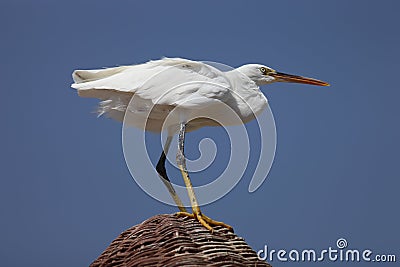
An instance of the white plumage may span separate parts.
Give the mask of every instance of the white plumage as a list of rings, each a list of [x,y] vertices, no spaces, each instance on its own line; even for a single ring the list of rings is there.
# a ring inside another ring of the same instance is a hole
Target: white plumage
[[[259,89],[257,82],[262,82],[262,73],[258,70],[262,65],[246,65],[236,70],[223,72],[205,63],[178,58],[165,58],[155,61],[150,61],[144,64],[94,70],[77,70],[73,72],[73,78],[75,82],[71,87],[78,90],[79,96],[97,98],[103,100],[99,105],[99,115],[105,114],[121,122],[127,109],[132,116],[127,117],[132,125],[142,127],[145,119],[147,121],[146,130],[155,131],[160,131],[162,124],[169,112],[177,107],[180,115],[175,119],[188,121],[188,130],[193,130],[206,125],[216,125],[213,120],[221,121],[228,124],[238,124],[238,119],[227,117],[227,112],[221,112],[221,106],[229,107],[245,122],[255,118],[267,105],[267,100]],[[250,79],[252,69],[259,74],[254,80]],[[135,94],[135,102],[128,108],[129,102]],[[267,79],[265,83],[273,81]],[[173,124],[180,124],[176,120]],[[151,107],[152,112],[148,114]],[[209,120],[203,118],[213,118]]]

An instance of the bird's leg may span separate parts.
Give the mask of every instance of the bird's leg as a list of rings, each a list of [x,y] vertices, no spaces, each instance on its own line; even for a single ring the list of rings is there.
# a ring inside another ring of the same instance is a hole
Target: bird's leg
[[[165,166],[166,156],[169,150],[170,144],[172,140],[172,136],[168,136],[161,155],[158,162],[156,166],[156,169],[162,181],[167,188],[174,201],[177,205],[180,211],[182,212],[186,212],[186,210],[181,200],[177,194],[168,177],[167,174]]]
[[[199,221],[204,227],[213,232],[211,225],[216,226],[222,226],[229,229],[229,230],[233,230],[233,228],[225,223],[213,220],[206,216],[201,213],[193,188],[186,166],[186,161],[184,153],[184,143],[186,127],[186,123],[181,123],[180,128],[178,142],[179,142],[178,146],[178,150],[176,158],[178,166],[180,170],[184,180],[188,193],[192,208],[192,214],[185,212],[181,212],[183,211],[177,213],[178,216],[185,216],[193,218]]]

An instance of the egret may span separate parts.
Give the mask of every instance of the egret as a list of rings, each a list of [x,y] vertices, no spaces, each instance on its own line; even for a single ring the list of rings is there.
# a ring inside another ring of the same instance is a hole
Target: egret
[[[216,121],[227,121],[227,124],[244,124],[256,118],[268,105],[267,99],[261,91],[259,86],[277,82],[285,82],[300,83],[321,86],[329,86],[326,82],[296,75],[286,74],[260,64],[247,64],[230,71],[222,71],[206,63],[179,58],[164,58],[142,64],[101,69],[85,70],[75,70],[72,75],[74,82],[70,87],[77,89],[79,96],[97,98],[101,100],[98,111],[100,115],[105,114],[119,121],[123,120],[126,112],[131,111],[129,124],[142,128],[147,131],[161,132],[165,126],[168,130],[168,136],[162,152],[156,167],[157,172],[180,210],[176,215],[194,218],[212,232],[212,226],[222,226],[232,230],[232,227],[222,222],[216,221],[203,214],[200,209],[188,173],[184,151],[185,133],[206,126],[220,126]],[[178,150],[176,159],[187,189],[192,209],[192,213],[187,212],[182,202],[176,193],[168,177],[165,166],[166,157],[174,134],[178,134]],[[241,121],[230,121],[222,108],[227,106],[232,109]],[[140,106],[129,110],[129,104],[133,96],[139,100],[135,103]],[[170,119],[167,126],[164,125],[167,118],[174,109],[177,115]]]

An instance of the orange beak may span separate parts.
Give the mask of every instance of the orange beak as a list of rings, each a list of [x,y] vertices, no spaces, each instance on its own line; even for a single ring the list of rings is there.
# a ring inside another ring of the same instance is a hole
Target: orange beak
[[[274,72],[276,73],[270,73],[269,75],[274,77],[278,82],[285,82],[298,83],[314,85],[321,86],[329,86],[330,84],[326,82],[311,78],[304,77],[296,75],[289,74],[278,72]]]

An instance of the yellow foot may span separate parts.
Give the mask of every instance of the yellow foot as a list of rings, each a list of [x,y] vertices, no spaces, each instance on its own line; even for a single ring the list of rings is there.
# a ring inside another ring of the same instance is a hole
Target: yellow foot
[[[208,217],[200,212],[201,213],[194,213],[182,212],[178,212],[175,214],[179,217],[187,217],[192,218],[197,220],[206,228],[212,232],[214,231],[212,227],[209,225],[216,226],[221,226],[226,228],[231,231],[233,231],[233,230],[232,226],[229,225],[222,222],[216,221]]]

